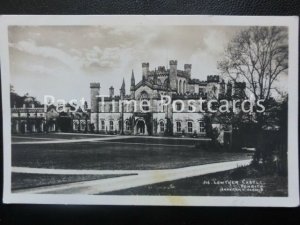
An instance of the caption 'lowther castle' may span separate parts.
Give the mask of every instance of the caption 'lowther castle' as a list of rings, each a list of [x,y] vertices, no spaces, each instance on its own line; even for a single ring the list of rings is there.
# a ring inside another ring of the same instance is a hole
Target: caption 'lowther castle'
[[[186,103],[190,100],[202,98],[207,100],[214,99],[222,99],[226,97],[239,97],[244,93],[245,83],[227,83],[217,75],[208,75],[206,81],[202,81],[192,78],[192,64],[185,64],[183,70],[177,69],[177,60],[170,60],[168,69],[162,65],[154,70],[149,70],[149,63],[142,63],[142,80],[136,84],[133,70],[130,85],[130,93],[126,93],[125,88],[125,81],[123,80],[119,95],[115,95],[114,87],[110,87],[108,96],[101,99],[96,96],[103,95],[100,91],[100,83],[90,83],[91,97],[91,113],[90,117],[91,125],[95,131],[102,133],[118,133],[140,135],[160,135],[168,133],[174,135],[189,134],[195,136],[206,136],[206,131],[205,119],[206,113],[199,112],[199,110],[190,113],[189,104],[176,104],[177,110],[173,110],[172,106],[162,105],[161,98],[162,95],[167,95],[171,97],[171,101],[182,100],[181,102]],[[140,103],[144,100],[148,100],[151,104],[146,106]],[[134,104],[142,105],[142,108],[134,107]],[[197,104],[194,107],[199,108]],[[124,102],[128,102],[125,106]]]

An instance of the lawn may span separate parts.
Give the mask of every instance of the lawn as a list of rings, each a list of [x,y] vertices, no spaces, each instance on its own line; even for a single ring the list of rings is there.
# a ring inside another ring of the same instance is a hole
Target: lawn
[[[21,142],[40,141],[46,141],[58,139],[75,140],[80,139],[91,138],[95,138],[108,137],[104,135],[92,134],[74,134],[54,133],[32,133],[30,134],[23,134],[13,135],[12,138],[12,142]]]
[[[203,149],[200,147],[195,147],[195,140],[168,139],[136,138],[123,139],[100,142],[102,141],[71,143],[41,144],[28,144],[12,145],[12,166],[16,166],[40,168],[82,169],[135,169],[139,170],[146,169],[167,169],[198,165],[219,162],[246,159],[251,157],[251,154],[243,152],[219,152],[212,149]],[[54,134],[52,134],[59,137],[62,135]]]

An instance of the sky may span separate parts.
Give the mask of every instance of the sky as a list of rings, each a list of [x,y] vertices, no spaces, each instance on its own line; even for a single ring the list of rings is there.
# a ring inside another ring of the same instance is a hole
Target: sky
[[[207,75],[218,74],[217,62],[222,59],[225,48],[231,39],[240,31],[243,27],[198,26],[69,26],[10,26],[9,31],[9,48],[11,83],[18,94],[23,95],[27,93],[43,102],[44,95],[52,95],[57,99],[71,100],[85,98],[89,103],[90,95],[89,82],[100,82],[101,88],[100,94],[107,94],[110,86],[115,87],[115,94],[118,94],[123,78],[125,78],[126,92],[129,93],[131,73],[134,71],[136,83],[142,79],[142,62],[149,62],[151,71],[161,65],[168,67],[169,60],[178,60],[178,69],[183,70],[184,63],[192,64],[192,78],[205,80]]]

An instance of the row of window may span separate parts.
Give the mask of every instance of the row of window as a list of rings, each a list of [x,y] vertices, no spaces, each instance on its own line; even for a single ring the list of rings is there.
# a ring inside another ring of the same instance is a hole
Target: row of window
[[[199,133],[205,133],[205,123],[203,121],[199,121]],[[188,133],[192,133],[194,130],[193,126],[193,122],[192,121],[188,121],[187,123],[188,127],[187,131]],[[176,123],[176,130],[178,133],[182,132],[182,122],[178,121]]]
[[[114,121],[110,120],[112,121],[109,121],[109,130],[112,131],[114,130]],[[105,130],[105,121],[103,120],[101,120],[101,130]]]
[[[205,133],[205,124],[203,121],[199,121],[199,133]],[[192,121],[189,121],[187,122],[188,128],[187,132],[190,133],[194,132],[193,123]],[[176,123],[176,131],[178,132],[182,132],[182,122],[178,121]],[[161,120],[159,124],[160,132],[164,132],[165,130],[165,123],[162,121]],[[109,121],[109,130],[112,131],[114,130],[114,121],[110,120],[112,121]],[[125,130],[128,131],[130,130],[130,124],[128,120],[126,120],[125,123]],[[105,130],[105,121],[103,120],[101,120],[101,130]]]

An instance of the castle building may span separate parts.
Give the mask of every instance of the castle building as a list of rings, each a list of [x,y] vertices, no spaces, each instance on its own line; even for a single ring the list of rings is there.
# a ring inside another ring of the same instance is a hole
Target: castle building
[[[162,135],[166,134],[181,135],[206,136],[206,130],[205,117],[208,116],[206,112],[200,112],[200,104],[196,102],[194,106],[196,108],[195,112],[191,112],[191,106],[187,103],[191,100],[208,99],[221,99],[234,96],[234,93],[238,94],[243,93],[243,90],[236,90],[231,83],[227,83],[217,75],[208,75],[206,81],[202,81],[192,78],[192,64],[185,64],[183,70],[177,69],[177,60],[170,60],[168,69],[161,65],[157,69],[149,70],[149,63],[142,63],[142,80],[136,84],[134,73],[132,70],[130,86],[130,93],[126,94],[125,83],[124,78],[120,90],[119,95],[115,95],[113,87],[111,85],[108,96],[101,98],[97,95],[104,93],[100,93],[100,83],[90,83],[91,99],[91,122],[95,132],[116,134],[117,133],[139,135]],[[171,97],[171,103],[168,105],[163,105],[160,98],[163,94]],[[143,100],[146,100],[152,104],[145,104]],[[175,104],[175,109],[171,106]],[[236,88],[242,87],[242,85]]]
[[[44,108],[38,105],[36,105],[32,97],[26,97],[23,102],[23,103],[22,107],[21,107],[14,105],[11,109],[11,129],[12,133],[17,133],[38,132],[44,132],[45,130],[46,118],[46,113],[44,112]]]
[[[23,97],[19,97],[18,103],[13,100],[11,111],[11,130],[13,134],[22,133],[32,133],[55,132],[90,132],[90,112],[88,109],[85,113],[80,107],[76,112],[70,112],[71,107],[69,103],[65,105],[66,112],[57,112],[57,106],[51,105],[46,107],[46,111],[43,105],[36,101],[33,97],[27,95]]]

